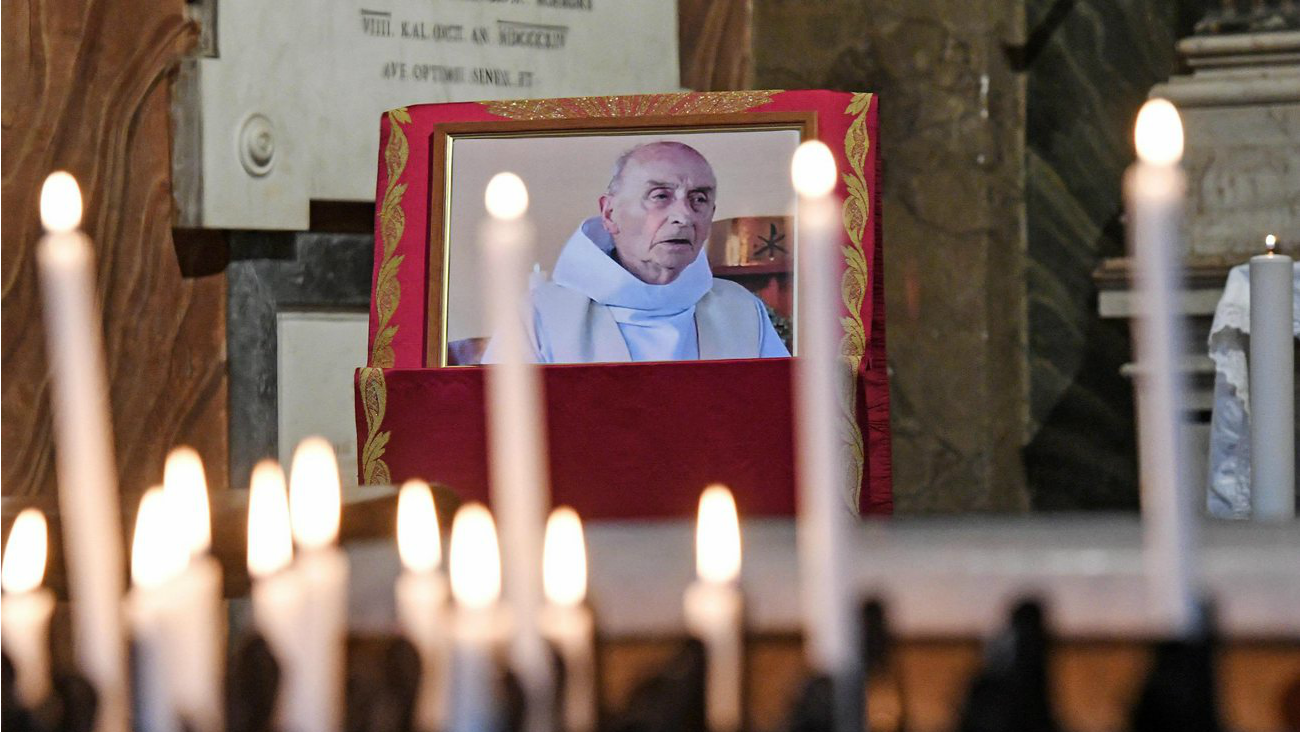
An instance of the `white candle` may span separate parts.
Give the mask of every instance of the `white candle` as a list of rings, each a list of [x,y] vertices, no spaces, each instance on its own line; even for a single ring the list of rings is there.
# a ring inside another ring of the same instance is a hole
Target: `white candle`
[[[706,725],[710,732],[727,732],[741,729],[743,720],[743,599],[738,582],[741,565],[741,549],[738,517],[734,500],[729,490],[719,484],[707,488],[701,496],[697,522],[696,545],[697,580],[688,587],[684,599],[684,615],[688,630],[704,644],[706,659]]]
[[[1154,612],[1175,634],[1184,635],[1194,630],[1195,604],[1193,589],[1194,511],[1184,451],[1180,446],[1179,425],[1183,412],[1182,381],[1177,365],[1184,348],[1173,300],[1176,290],[1175,258],[1180,255],[1179,234],[1186,184],[1180,165],[1183,143],[1182,126],[1176,109],[1167,100],[1153,99],[1144,104],[1137,118],[1135,137],[1139,160],[1127,171],[1124,181],[1130,255],[1134,261],[1136,308],[1133,345],[1137,364],[1136,376],[1141,496],[1147,581]]]
[[[139,505],[131,553],[132,590],[127,597],[126,604],[132,627],[135,653],[135,727],[146,732],[180,732],[181,726],[171,680],[175,670],[168,667],[169,645],[172,641],[170,627],[177,605],[169,586],[184,569],[187,558],[177,524],[177,517],[170,507],[161,487],[153,487],[145,493]]]
[[[173,598],[174,615],[168,619],[171,639],[166,650],[172,694],[180,717],[193,732],[218,732],[224,728],[222,682],[224,674],[225,622],[222,609],[220,564],[210,555],[211,525],[207,485],[202,462],[197,452],[187,446],[172,451],[166,460],[164,474],[164,494],[170,505],[188,561],[184,569],[168,586]]]
[[[346,554],[336,546],[341,510],[341,489],[337,463],[332,447],[324,438],[313,437],[303,440],[296,448],[290,473],[289,498],[291,528],[298,553],[292,571],[297,578],[302,595],[292,659],[286,662],[284,726],[288,732],[335,732],[342,729],[345,682],[344,656],[346,635],[348,564]]]
[[[290,571],[293,553],[289,506],[283,472],[274,460],[264,460],[256,465],[251,474],[247,536],[247,566],[252,582],[251,593],[253,624],[270,648],[280,668],[281,690],[277,699],[276,718],[282,720],[286,719],[286,697],[283,690],[296,652],[298,625],[303,599],[297,575]]]
[[[38,246],[37,261],[43,294],[45,335],[51,382],[61,521],[73,619],[74,649],[79,669],[97,690],[96,732],[128,732],[128,714],[125,646],[120,602],[123,594],[121,531],[107,387],[102,354],[102,322],[94,292],[93,260],[88,239],[77,230],[81,216],[81,196],[74,179],[61,171],[47,178],[41,194],[41,218],[47,233]]]
[[[34,708],[44,700],[50,689],[48,628],[54,605],[53,593],[41,586],[45,571],[47,555],[47,528],[44,516],[39,510],[28,508],[19,513],[15,520],[6,543],[0,575],[0,584],[4,591],[3,600],[0,604],[0,636],[6,653],[14,667],[17,696],[25,707]]]
[[[398,547],[404,570],[397,580],[395,590],[398,619],[407,637],[418,650],[421,661],[421,675],[414,720],[416,728],[425,732],[444,729],[447,720],[443,704],[446,696],[446,679],[450,666],[450,640],[447,627],[450,621],[447,605],[448,588],[445,578],[438,570],[441,562],[441,548],[436,508],[428,485],[422,481],[412,480],[403,485],[399,494],[397,518]]]
[[[455,602],[453,662],[449,687],[449,732],[480,732],[497,729],[504,718],[496,693],[497,667],[495,657],[508,632],[508,620],[498,602],[501,588],[501,565],[497,536],[492,516],[482,504],[470,503],[461,507],[454,518],[449,549],[450,583]]]
[[[529,198],[523,182],[513,173],[499,173],[490,180],[484,196],[490,216],[480,232],[488,320],[499,360],[488,368],[487,385],[492,504],[500,520],[506,600],[517,625],[511,648],[511,662],[527,699],[525,725],[528,732],[538,732],[550,726],[552,687],[550,659],[537,624],[544,600],[539,559],[542,553],[544,523],[549,504],[549,486],[543,418],[544,408],[541,380],[532,359],[523,318],[528,269],[527,261],[532,245],[532,229],[525,217]]]
[[[1293,325],[1293,261],[1291,257],[1275,253],[1276,237],[1270,234],[1266,241],[1267,252],[1250,259],[1250,348],[1249,359],[1251,466],[1251,501],[1253,518],[1269,521],[1288,521],[1295,518],[1294,340]]]
[[[797,237],[798,273],[798,357],[795,362],[796,463],[798,486],[797,536],[806,658],[812,670],[835,678],[856,679],[860,672],[856,597],[846,571],[847,547],[855,521],[847,503],[849,470],[840,428],[850,396],[848,367],[839,352],[839,206],[832,193],[837,177],[835,161],[829,149],[821,142],[811,141],[799,146],[792,162],[792,179],[799,196]]]
[[[547,604],[540,619],[543,635],[556,649],[564,666],[562,706],[563,728],[568,732],[591,732],[596,729],[598,712],[594,651],[594,620],[585,604],[587,585],[587,561],[581,520],[573,509],[561,506],[553,511],[547,523],[543,556],[543,577]]]

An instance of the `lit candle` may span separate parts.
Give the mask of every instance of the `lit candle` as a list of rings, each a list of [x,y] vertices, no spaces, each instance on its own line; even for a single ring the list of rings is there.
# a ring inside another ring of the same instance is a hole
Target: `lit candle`
[[[689,586],[684,597],[684,612],[687,628],[704,645],[706,657],[705,699],[707,728],[712,732],[727,732],[741,729],[743,720],[743,600],[738,581],[741,567],[741,547],[738,517],[734,500],[729,490],[719,484],[707,488],[700,497],[696,533],[696,562],[698,579]]]
[[[1269,521],[1288,521],[1295,518],[1294,347],[1293,314],[1293,258],[1275,253],[1276,237],[1270,234],[1266,240],[1266,253],[1250,259],[1250,297],[1249,370],[1251,469],[1251,501],[1253,518]]]
[[[297,576],[289,570],[293,557],[293,549],[289,506],[283,472],[274,460],[263,460],[255,466],[251,475],[247,535],[247,566],[252,581],[251,596],[253,625],[267,643],[281,669],[281,690],[285,688],[286,678],[290,675],[297,643],[298,623],[303,599]],[[286,698],[282,690],[277,700],[276,718],[282,720],[286,719]]]
[[[65,172],[49,175],[41,191],[41,218],[47,233],[38,246],[37,261],[43,295],[46,348],[50,370],[61,520],[73,620],[74,650],[79,669],[97,690],[96,732],[128,732],[126,665],[121,603],[123,588],[121,531],[106,378],[103,363],[100,319],[95,293],[92,256],[89,240],[77,230],[81,217],[81,196],[75,180]]]
[[[496,691],[497,668],[495,656],[508,631],[508,620],[498,602],[501,588],[501,565],[496,531],[492,516],[482,504],[470,503],[461,507],[454,518],[449,549],[450,584],[455,606],[453,634],[453,660],[450,683],[449,732],[480,732],[497,729],[504,718],[498,706]]]
[[[1179,636],[1194,630],[1193,560],[1195,517],[1184,451],[1180,447],[1179,423],[1183,413],[1182,385],[1177,363],[1184,349],[1173,300],[1176,289],[1175,258],[1180,255],[1179,236],[1186,182],[1179,164],[1183,146],[1182,126],[1176,108],[1166,100],[1152,99],[1143,106],[1136,121],[1135,138],[1139,160],[1125,173],[1124,186],[1129,223],[1127,244],[1135,265],[1136,316],[1133,324],[1136,373],[1141,499],[1147,581],[1155,614]]]
[[[180,732],[181,727],[170,677],[175,671],[168,667],[168,646],[171,641],[170,627],[176,605],[169,586],[184,569],[187,560],[175,513],[169,505],[161,487],[153,487],[143,495],[138,510],[131,552],[132,589],[126,603],[133,634],[135,657],[135,726],[145,732]]]
[[[419,652],[421,660],[421,676],[414,721],[417,729],[427,732],[444,729],[445,724],[444,701],[447,693],[445,681],[450,665],[450,643],[446,629],[449,619],[447,607],[447,584],[444,576],[438,571],[441,560],[440,536],[435,504],[428,485],[422,481],[412,479],[402,486],[398,499],[397,528],[398,547],[404,570],[397,580],[395,590],[398,619],[408,638]]]
[[[321,437],[304,439],[296,448],[289,478],[289,501],[291,528],[298,553],[292,571],[296,577],[302,594],[292,658],[286,661],[284,727],[290,732],[335,732],[343,727],[344,657],[346,634],[348,564],[345,553],[336,546],[341,510],[341,487],[336,458],[330,444]]]
[[[34,708],[44,700],[50,688],[48,627],[54,606],[53,593],[42,587],[47,555],[47,528],[44,516],[39,510],[28,508],[19,513],[15,520],[6,543],[0,578],[4,593],[0,609],[0,635],[5,653],[13,664],[18,698],[25,707]]]
[[[479,234],[483,252],[487,314],[499,360],[488,368],[487,380],[492,504],[501,522],[505,598],[517,623],[511,649],[511,663],[527,698],[525,728],[531,732],[547,728],[551,717],[552,687],[550,659],[537,623],[543,603],[541,568],[537,558],[542,554],[544,523],[549,504],[549,484],[546,455],[541,382],[528,345],[523,317],[532,229],[525,217],[529,198],[522,180],[512,173],[499,173],[492,178],[485,191],[485,204],[490,215]]]
[[[822,142],[810,141],[798,147],[791,166],[793,184],[799,195],[797,241],[799,267],[797,348],[795,393],[798,496],[797,537],[806,658],[811,669],[832,679],[836,708],[836,729],[856,727],[861,693],[857,599],[846,568],[850,533],[854,528],[854,518],[847,503],[849,470],[839,426],[843,423],[851,374],[839,351],[839,276],[840,209],[832,193],[837,179],[836,164],[830,151]]]
[[[168,585],[174,610],[169,622],[171,641],[167,647],[169,676],[178,713],[187,726],[195,732],[217,732],[223,728],[222,693],[225,624],[221,606],[221,572],[219,563],[210,555],[211,525],[207,485],[201,458],[191,447],[181,447],[172,451],[166,460],[164,474],[164,496],[168,499],[188,560],[183,572]]]
[[[542,634],[556,648],[564,666],[564,682],[562,720],[566,732],[592,732],[597,726],[597,699],[594,654],[594,620],[585,604],[587,585],[587,561],[581,520],[573,508],[561,507],[553,511],[547,523],[543,556],[544,587],[547,600],[541,619]]]

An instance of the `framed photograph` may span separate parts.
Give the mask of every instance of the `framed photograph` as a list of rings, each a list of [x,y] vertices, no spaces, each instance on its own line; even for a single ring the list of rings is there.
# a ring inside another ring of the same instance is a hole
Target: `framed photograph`
[[[780,357],[794,353],[794,195],[788,168],[796,146],[816,135],[814,114],[791,112],[597,120],[441,124],[432,141],[434,168],[444,172],[434,182],[430,209],[428,366],[481,364],[491,338],[484,323],[478,232],[485,217],[483,190],[493,174],[508,170],[522,177],[530,196],[529,220],[536,232],[530,288],[533,294],[533,346],[538,362],[557,363]],[[580,295],[605,308],[595,312],[574,302]],[[699,310],[694,318],[675,317],[692,306]],[[575,333],[574,319],[592,320]],[[638,331],[658,331],[638,340]]]
[[[482,363],[493,361],[492,335],[485,326],[483,292],[492,282],[480,272],[477,235],[484,218],[483,191],[491,176],[504,170],[519,174],[530,191],[529,221],[536,235],[526,320],[546,393],[552,498],[592,518],[690,517],[701,488],[711,481],[730,485],[745,516],[786,516],[795,511],[791,358],[800,351],[794,304],[797,201],[787,171],[796,146],[812,138],[828,144],[840,173],[834,193],[841,207],[840,351],[854,375],[853,395],[843,403],[841,435],[853,459],[844,482],[846,503],[862,513],[889,513],[892,507],[888,383],[886,367],[876,96],[868,93],[760,90],[426,104],[391,110],[381,118],[368,360],[355,379],[361,483],[393,483],[412,476],[442,482],[466,498],[483,499],[488,491]]]

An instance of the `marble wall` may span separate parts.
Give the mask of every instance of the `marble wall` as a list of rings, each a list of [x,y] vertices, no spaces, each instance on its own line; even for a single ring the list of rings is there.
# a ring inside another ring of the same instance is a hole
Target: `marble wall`
[[[1028,83],[1025,165],[1028,254],[1026,278],[1030,388],[1025,465],[1033,508],[1040,509],[1135,508],[1137,504],[1135,440],[1131,382],[1120,376],[1120,368],[1129,358],[1128,328],[1124,320],[1100,320],[1093,274],[1102,258],[1124,255],[1120,177],[1134,157],[1131,135],[1132,122],[1152,86],[1176,72],[1175,43],[1204,12],[1205,0],[1185,1],[1076,3],[1071,0],[1027,0],[1027,41],[1023,63]]]
[[[936,0],[757,0],[754,7],[754,86],[758,88],[825,88],[879,93],[885,167],[883,193],[886,290],[893,418],[895,507],[900,513],[1027,509],[1030,503],[1019,456],[1026,425],[1027,390],[1023,207],[1024,84],[1004,47],[1020,43],[1022,3],[1011,0],[943,2]]]

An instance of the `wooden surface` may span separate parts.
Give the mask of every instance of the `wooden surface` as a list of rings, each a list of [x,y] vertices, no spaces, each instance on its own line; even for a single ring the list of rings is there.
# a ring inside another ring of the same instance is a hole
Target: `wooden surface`
[[[54,496],[55,478],[49,396],[34,255],[39,236],[38,201],[40,184],[51,170],[66,169],[78,178],[86,205],[83,226],[95,243],[120,484],[128,507],[148,485],[159,482],[165,452],[176,443],[190,443],[203,455],[214,487],[226,486],[225,276],[218,272],[187,278],[191,258],[178,256],[171,229],[169,88],[176,62],[197,40],[197,28],[184,20],[182,0],[6,0],[3,4],[3,297],[3,491],[7,514],[14,501]]]

